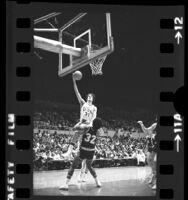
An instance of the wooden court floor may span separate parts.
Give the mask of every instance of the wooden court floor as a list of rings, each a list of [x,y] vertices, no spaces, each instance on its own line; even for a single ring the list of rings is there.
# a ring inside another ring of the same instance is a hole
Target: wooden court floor
[[[96,168],[97,175],[100,180],[102,184],[102,188],[97,188],[93,179],[89,172],[85,183],[78,183],[77,179],[80,170],[75,170],[74,174],[71,180],[69,190],[67,191],[59,190],[59,186],[63,185],[66,179],[67,170],[47,171],[34,172],[33,177],[33,185],[34,189],[33,191],[33,195],[46,196],[77,196],[120,196],[156,196],[156,191],[151,189],[147,184],[148,176],[150,172],[150,168],[148,166],[144,167],[134,167],[130,167],[102,168]]]

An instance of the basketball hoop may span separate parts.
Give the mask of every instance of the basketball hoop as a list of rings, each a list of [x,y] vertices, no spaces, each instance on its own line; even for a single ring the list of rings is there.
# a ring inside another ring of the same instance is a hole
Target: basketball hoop
[[[106,59],[107,55],[105,55],[96,59],[92,62],[91,61],[90,66],[92,71],[92,75],[102,75],[103,74],[102,69],[103,64]]]

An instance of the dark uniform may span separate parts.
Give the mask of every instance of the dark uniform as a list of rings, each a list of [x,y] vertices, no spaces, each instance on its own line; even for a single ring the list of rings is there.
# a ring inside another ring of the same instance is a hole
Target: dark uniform
[[[156,160],[157,146],[156,136],[152,137],[149,137],[147,140],[148,154],[149,152],[147,163],[148,161],[148,163],[152,170],[151,175],[150,174],[151,179],[150,181],[155,184],[156,180]]]
[[[88,132],[83,135],[80,147],[80,158],[83,159],[87,159],[92,160],[95,152],[96,141],[97,139],[96,132],[98,131],[91,129],[93,128],[91,128],[87,131]]]
[[[86,159],[86,165],[88,169],[94,178],[98,177],[97,176],[95,171],[93,167],[91,166],[93,158],[95,153],[95,149],[97,137],[97,130],[92,130],[94,129],[90,128],[86,131],[87,132],[83,134],[80,147],[80,150],[77,156],[75,157],[73,162],[68,172],[67,178],[70,179],[72,176],[74,172],[74,170],[79,164],[83,159]]]
[[[155,137],[153,138],[150,137],[147,139],[148,151],[151,152],[153,151],[156,152],[156,148],[157,144]]]

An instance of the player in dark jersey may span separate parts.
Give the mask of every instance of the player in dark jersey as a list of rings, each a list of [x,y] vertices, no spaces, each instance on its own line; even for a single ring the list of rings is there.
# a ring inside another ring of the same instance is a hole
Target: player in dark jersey
[[[149,183],[152,187],[152,189],[156,189],[156,165],[157,153],[157,149],[156,134],[154,134],[150,136],[147,139],[147,146],[149,154],[148,160],[148,164],[149,162],[152,170],[152,175]]]
[[[93,126],[81,123],[76,126],[75,129],[81,131],[83,135],[82,138],[80,148],[78,155],[74,158],[73,162],[68,172],[66,181],[65,185],[62,186],[58,189],[68,190],[69,184],[70,181],[75,169],[80,163],[82,160],[86,159],[86,165],[89,171],[93,177],[96,183],[97,188],[98,187],[101,187],[101,184],[97,177],[97,175],[93,167],[92,168],[92,163],[95,152],[95,149],[97,137],[99,133],[98,129],[99,130],[102,126],[102,122],[101,119],[97,118],[95,118],[93,122]]]
[[[86,160],[85,158],[82,162],[82,164],[79,176],[78,177],[78,182],[86,182],[86,178],[89,171],[86,165]],[[96,158],[96,154],[98,150],[97,149],[95,146],[95,152],[91,165],[93,163]]]
[[[143,132],[147,134],[147,149],[148,147],[147,160],[148,164],[151,168],[151,173],[149,179],[150,177],[149,184],[153,185],[152,186],[152,189],[156,189],[156,164],[157,154],[156,147],[157,149],[156,137],[156,133],[155,135],[154,131],[156,128],[157,124],[156,122],[151,125],[150,127],[146,128],[143,123],[142,121],[138,121],[143,131]]]

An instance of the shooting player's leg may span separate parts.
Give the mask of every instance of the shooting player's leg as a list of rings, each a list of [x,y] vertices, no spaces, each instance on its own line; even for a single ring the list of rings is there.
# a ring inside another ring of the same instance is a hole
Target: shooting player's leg
[[[71,155],[74,148],[75,147],[78,140],[80,136],[80,132],[76,130],[75,132],[74,130],[74,133],[71,139],[71,141],[69,145],[68,150],[65,154],[63,154],[64,159],[69,160],[71,159]],[[75,125],[76,127],[79,123],[80,125],[80,122]]]

